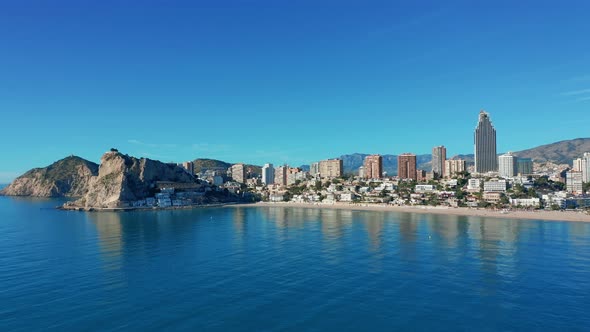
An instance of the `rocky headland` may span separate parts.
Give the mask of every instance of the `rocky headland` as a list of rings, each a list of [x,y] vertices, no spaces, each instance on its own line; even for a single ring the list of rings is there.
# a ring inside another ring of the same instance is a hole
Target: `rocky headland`
[[[133,206],[133,202],[144,200],[149,197],[153,197],[158,191],[158,183],[167,182],[177,184],[187,184],[199,187],[199,181],[189,174],[182,168],[174,164],[168,164],[145,158],[136,158],[122,154],[117,151],[106,152],[102,157],[98,173],[90,179],[88,190],[83,197],[76,201],[67,203],[66,208],[101,209],[126,208]]]
[[[99,165],[75,156],[64,158],[47,167],[33,169],[19,177],[1,191],[0,195],[11,196],[54,197],[71,197],[79,199],[65,203],[61,208],[71,210],[99,211],[104,210],[120,210],[150,208],[187,208],[192,206],[215,205],[241,201],[241,197],[199,179],[178,165],[144,158],[137,158],[120,153],[115,148],[103,155]]]
[[[13,196],[50,197],[82,197],[88,192],[90,184],[92,178],[98,174],[98,165],[82,158],[75,156],[71,156],[60,160],[46,167],[32,169],[16,179],[9,185],[0,191],[0,195]]]

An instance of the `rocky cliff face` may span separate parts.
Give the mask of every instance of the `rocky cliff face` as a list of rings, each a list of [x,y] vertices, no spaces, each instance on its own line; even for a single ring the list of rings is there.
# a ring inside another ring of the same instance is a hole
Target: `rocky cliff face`
[[[139,159],[116,152],[107,152],[102,157],[98,175],[92,178],[86,195],[79,200],[73,203],[73,205],[86,208],[111,208],[124,207],[130,202],[153,196],[154,188],[156,181],[165,181],[191,183],[196,181],[179,166],[166,164],[161,162],[143,158]]]
[[[16,179],[8,186],[1,191],[0,194],[10,196],[60,197],[80,197],[85,195],[88,190],[91,178],[98,174],[98,165],[76,156],[71,156],[58,161],[47,167],[33,169]]]

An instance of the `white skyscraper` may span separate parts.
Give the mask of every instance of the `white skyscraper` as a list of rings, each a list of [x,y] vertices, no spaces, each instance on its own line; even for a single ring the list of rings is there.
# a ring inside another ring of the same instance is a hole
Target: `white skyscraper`
[[[573,171],[580,172],[582,173],[582,178],[584,182],[590,182],[590,153],[588,152],[584,154],[582,158],[580,158],[574,159],[573,164]]]
[[[506,178],[510,178],[514,177],[517,173],[516,167],[517,165],[517,158],[509,152],[509,153],[499,156],[498,158],[499,176]]]
[[[275,174],[273,164],[269,163],[268,163],[263,166],[262,171],[262,182],[267,185],[275,183],[274,182]]]

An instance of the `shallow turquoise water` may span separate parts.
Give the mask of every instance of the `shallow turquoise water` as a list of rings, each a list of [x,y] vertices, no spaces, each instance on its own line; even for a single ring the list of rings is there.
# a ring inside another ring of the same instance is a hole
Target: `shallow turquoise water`
[[[418,214],[284,208],[226,208],[173,211],[114,213],[63,212],[52,209],[59,201],[0,197],[0,331],[54,330],[58,331],[155,330],[239,331],[366,331],[418,330],[479,331],[590,331],[590,223],[523,221]]]

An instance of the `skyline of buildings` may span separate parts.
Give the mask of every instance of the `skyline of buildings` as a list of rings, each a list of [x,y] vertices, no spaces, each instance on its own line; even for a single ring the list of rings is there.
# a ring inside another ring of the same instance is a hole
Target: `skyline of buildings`
[[[511,152],[491,158],[496,148],[496,131],[487,112],[480,110],[478,118],[478,123],[474,132],[474,166],[467,167],[467,161],[463,159],[453,159],[447,160],[447,152],[444,144],[432,147],[431,164],[431,171],[418,168],[417,154],[411,153],[404,153],[397,156],[397,178],[403,180],[413,180],[421,182],[439,179],[449,179],[465,171],[481,175],[510,179],[520,176],[534,175],[533,162],[531,158],[519,158]],[[258,182],[266,185],[275,184],[281,186],[288,186],[306,180],[308,176],[318,179],[343,177],[344,173],[344,167],[342,158],[333,158],[311,163],[308,173],[303,167],[291,167],[286,164],[275,168],[272,163],[266,163],[259,174],[242,163],[232,165],[228,171],[228,175],[232,177],[235,182],[246,183],[247,178],[259,177]],[[562,182],[566,182],[570,192],[579,192],[579,172],[583,183],[589,182],[590,172],[590,151],[581,157],[573,160],[573,168],[564,169],[559,177]],[[358,169],[358,177],[366,179],[381,179],[385,177],[383,162],[384,158],[381,154],[364,155],[362,164]],[[188,172],[196,166],[191,162],[186,162],[181,164]],[[494,169],[483,173],[484,169],[494,168]],[[424,159],[420,162],[425,165]]]

